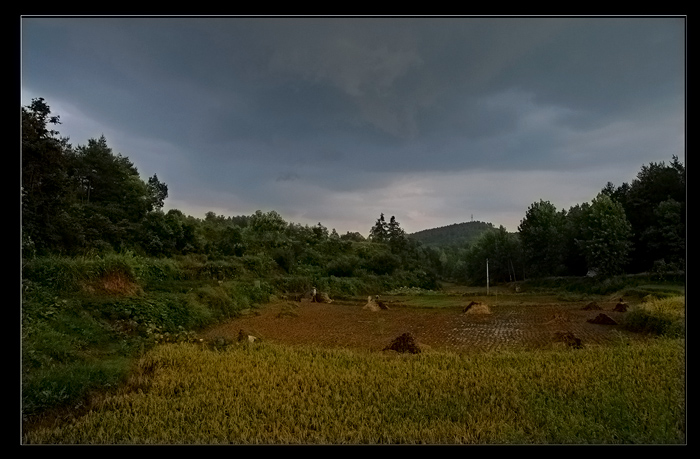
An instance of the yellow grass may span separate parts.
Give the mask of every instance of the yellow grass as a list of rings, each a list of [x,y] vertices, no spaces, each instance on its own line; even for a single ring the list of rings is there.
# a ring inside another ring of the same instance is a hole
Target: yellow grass
[[[646,344],[623,343],[610,347],[588,347],[582,350],[525,351],[462,355],[436,352],[410,355],[320,349],[312,347],[283,347],[272,343],[229,345],[223,352],[192,344],[164,344],[144,356],[127,389],[95,401],[90,412],[70,423],[36,430],[25,435],[25,443],[98,444],[328,444],[423,443],[435,444],[538,443],[681,443],[685,441],[684,348],[681,340],[653,340]]]
[[[685,296],[678,296],[659,299],[651,297],[646,298],[641,307],[652,313],[668,314],[675,317],[684,318],[685,316]]]

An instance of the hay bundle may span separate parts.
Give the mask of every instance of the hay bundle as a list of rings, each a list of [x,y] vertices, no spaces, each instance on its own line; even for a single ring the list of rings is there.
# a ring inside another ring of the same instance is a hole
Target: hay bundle
[[[315,298],[316,302],[323,303],[332,303],[333,301],[329,296],[328,294],[324,292],[320,292],[319,294],[318,292]]]
[[[368,298],[367,302],[363,307],[362,309],[373,311],[379,311],[379,307],[372,297],[373,296],[368,296]]]
[[[256,341],[260,339],[259,338],[247,332],[245,332],[241,329],[240,328],[239,333],[237,339],[238,342],[249,342],[251,343]]]
[[[472,301],[464,307],[462,312],[466,314],[491,314],[489,307],[485,304],[480,302]]]
[[[421,350],[410,333],[404,333],[393,340],[390,345],[383,349],[384,351],[391,350],[402,353],[409,353],[416,354],[421,352]]]
[[[559,313],[555,313],[553,317],[548,321],[547,320],[546,324],[558,323],[562,323],[569,322],[570,320],[565,314]]]
[[[613,319],[605,314],[601,313],[593,319],[589,319],[587,322],[595,324],[608,325],[615,325],[618,323]]]
[[[562,343],[568,346],[573,348],[578,349],[582,348],[583,346],[581,339],[577,337],[571,332],[556,332],[554,335],[554,342],[558,343]]]
[[[378,296],[374,298],[372,296],[368,296],[368,298],[367,302],[363,307],[362,309],[370,310],[371,311],[388,310],[389,308],[382,302],[378,299]]]
[[[620,297],[620,300],[616,305],[614,309],[614,311],[619,312],[626,312],[628,308],[628,306]]]
[[[594,301],[589,303],[581,309],[585,310],[601,310],[602,308]]]

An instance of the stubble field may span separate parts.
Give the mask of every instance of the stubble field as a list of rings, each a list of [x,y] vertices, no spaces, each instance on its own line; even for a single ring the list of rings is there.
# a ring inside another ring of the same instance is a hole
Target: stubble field
[[[143,355],[127,385],[117,392],[96,397],[82,414],[36,428],[25,434],[24,443],[57,444],[588,444],[677,444],[685,442],[684,357],[683,340],[659,340],[625,330],[621,325],[588,322],[602,315],[619,322],[628,312],[614,311],[620,297],[572,300],[552,294],[491,294],[452,291],[439,294],[386,296],[378,299],[384,307],[368,308],[368,298],[335,300],[331,303],[277,300],[200,333],[199,343],[163,344]],[[386,349],[408,334],[415,342],[418,355]]]
[[[387,309],[372,310],[365,307],[368,299],[336,300],[330,303],[278,301],[267,305],[253,313],[207,330],[202,337],[207,340],[237,340],[240,334],[287,345],[315,345],[381,351],[400,335],[408,332],[423,350],[435,350],[459,352],[546,348],[555,345],[564,333],[577,337],[582,345],[599,345],[611,343],[622,338],[643,339],[640,335],[623,330],[618,325],[592,323],[601,313],[619,323],[626,313],[614,310],[620,298],[609,298],[593,301],[562,301],[553,295],[454,295],[417,296],[387,296],[379,299]],[[478,304],[464,312],[464,308],[473,302]],[[598,306],[591,309],[591,302]]]

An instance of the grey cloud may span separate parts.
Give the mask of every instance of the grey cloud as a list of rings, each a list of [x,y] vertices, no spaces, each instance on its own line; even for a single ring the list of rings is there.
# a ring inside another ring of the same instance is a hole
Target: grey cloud
[[[446,194],[412,201],[399,199],[393,194],[410,188],[396,186],[408,174],[472,174],[476,171],[582,172],[626,166],[634,172],[648,160],[663,160],[684,151],[685,28],[683,18],[78,18],[29,18],[22,20],[22,91],[46,98],[50,106],[70,106],[86,120],[80,127],[61,126],[61,130],[99,135],[106,130],[124,138],[107,140],[125,146],[127,155],[162,176],[178,177],[171,187],[181,203],[205,194],[217,208],[280,205],[297,215],[320,215],[342,219],[366,214],[364,208],[401,203],[403,213],[426,218],[440,209],[469,206]],[[72,138],[73,143],[86,143],[87,138]]]

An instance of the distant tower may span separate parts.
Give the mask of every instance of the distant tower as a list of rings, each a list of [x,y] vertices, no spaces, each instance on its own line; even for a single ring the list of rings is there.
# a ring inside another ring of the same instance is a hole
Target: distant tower
[[[473,223],[473,214],[471,214],[471,220]]]

